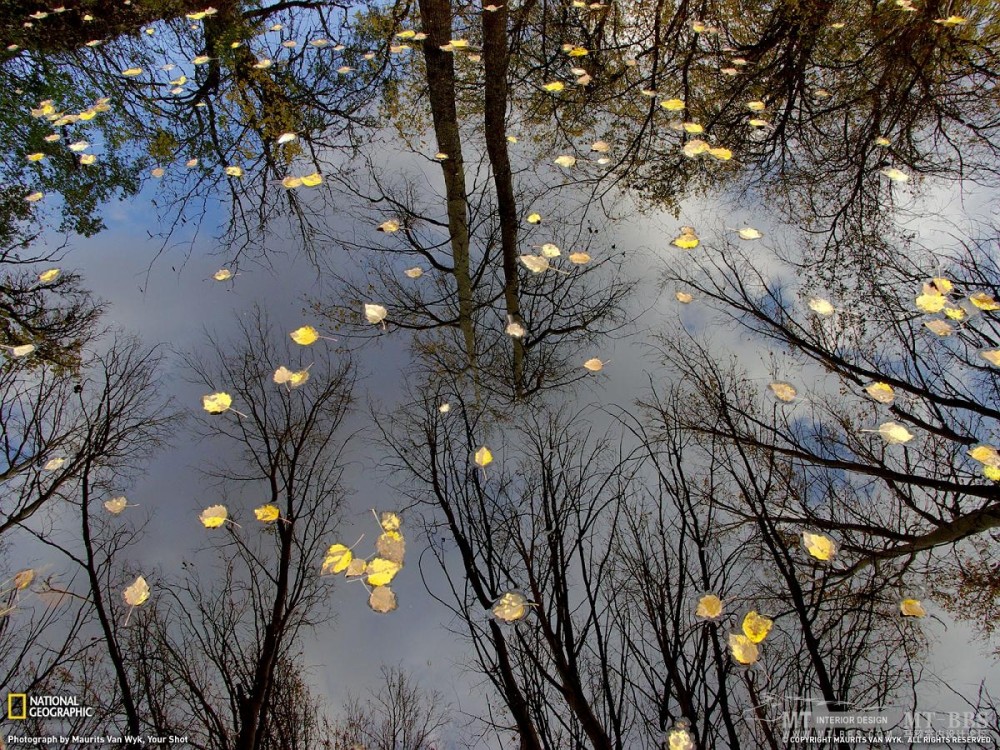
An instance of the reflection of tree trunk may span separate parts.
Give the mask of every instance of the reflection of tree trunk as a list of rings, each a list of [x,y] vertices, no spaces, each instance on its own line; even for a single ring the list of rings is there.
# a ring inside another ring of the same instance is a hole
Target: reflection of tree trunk
[[[441,163],[446,191],[448,223],[453,259],[453,271],[457,286],[459,305],[459,322],[464,338],[469,365],[475,366],[476,355],[473,322],[473,287],[470,275],[470,245],[468,219],[468,208],[462,152],[456,105],[455,78],[452,53],[440,50],[451,40],[451,12],[448,0],[418,0],[423,28],[428,36],[424,44],[424,53],[429,96],[438,148],[448,156]]]
[[[260,746],[264,712],[269,701],[281,638],[285,628],[286,603],[290,576],[293,541],[292,523],[278,530],[281,541],[279,568],[276,579],[277,587],[270,617],[265,629],[265,635],[255,669],[254,678],[248,695],[240,700],[240,729],[235,750],[257,750]]]
[[[517,208],[514,195],[505,124],[507,101],[507,78],[509,59],[506,33],[507,27],[507,7],[505,3],[495,12],[482,12],[483,56],[485,71],[485,139],[497,194],[498,212],[500,224],[506,312],[515,319],[520,319],[518,288]],[[514,380],[515,392],[518,397],[523,395],[523,368],[524,348],[521,339],[513,338],[514,354]]]

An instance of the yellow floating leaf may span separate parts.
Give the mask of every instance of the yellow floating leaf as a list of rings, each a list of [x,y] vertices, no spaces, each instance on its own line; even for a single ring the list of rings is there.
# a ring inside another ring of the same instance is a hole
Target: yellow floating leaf
[[[936,313],[941,311],[947,302],[947,298],[940,294],[935,293],[933,294],[922,294],[916,297],[915,302],[917,308],[926,313]]]
[[[43,470],[48,471],[53,471],[57,470],[62,467],[66,460],[64,457],[57,457],[49,460],[42,466]]]
[[[273,63],[271,59],[267,58],[264,58],[257,61],[252,67],[256,69],[266,69],[271,67]]]
[[[935,19],[935,23],[945,26],[950,27],[967,24],[968,19],[962,16],[954,15],[950,15],[949,17],[941,19]]]
[[[165,173],[165,169],[161,167],[158,167],[151,170],[151,175],[155,178],[161,178]]]
[[[378,613],[388,613],[394,611],[397,607],[397,600],[393,591],[387,586],[375,586],[370,594],[369,605],[372,610]]]
[[[905,183],[909,181],[909,175],[897,168],[891,167],[880,169],[881,173],[892,181]]]
[[[672,98],[660,102],[660,107],[668,111],[680,111],[685,109],[685,103],[682,99]]]
[[[877,431],[880,436],[889,444],[904,444],[913,439],[914,435],[903,425],[897,422],[889,421],[880,425]]]
[[[25,198],[26,201],[31,202],[36,202],[40,200],[44,197],[44,193],[40,191],[35,191],[28,194]]]
[[[794,386],[786,382],[778,382],[769,383],[769,387],[774,395],[778,400],[786,403],[794,400],[797,395],[797,391]]]
[[[207,55],[199,55],[192,59],[192,63],[195,65],[201,65],[205,64],[209,62],[211,58]]]
[[[150,595],[150,589],[146,581],[142,576],[138,576],[132,584],[124,589],[123,596],[125,603],[131,606],[140,606],[148,600]]]
[[[891,141],[887,138],[881,136],[876,138],[874,142],[878,146],[883,147],[887,147],[891,145]]]
[[[969,301],[977,308],[984,311],[993,311],[1000,310],[1000,305],[993,296],[982,292],[979,292],[969,295]]]
[[[367,569],[367,563],[364,559],[358,558],[354,558],[349,563],[345,571],[345,577],[356,577],[364,575]]]
[[[737,231],[740,238],[744,240],[754,240],[762,238],[763,234],[757,229],[750,227],[745,227],[738,230]]]
[[[419,278],[424,274],[423,270],[419,267],[413,267],[404,271],[404,276],[405,274],[408,278],[415,279]]]
[[[742,627],[743,632],[752,643],[757,644],[763,641],[769,633],[773,625],[773,620],[758,614],[756,611],[752,610],[743,618]]]
[[[293,341],[298,344],[305,346],[311,345],[320,338],[318,331],[314,327],[306,325],[299,328],[293,331],[289,334]]]
[[[529,610],[529,604],[527,599],[522,593],[515,591],[508,591],[501,595],[492,606],[491,611],[496,618],[505,622],[515,622],[524,618]]]
[[[591,256],[585,252],[574,252],[567,256],[569,261],[574,264],[581,265],[585,264],[591,261]]]
[[[574,156],[570,155],[561,155],[555,159],[554,163],[562,167],[569,168],[575,165],[577,160]]]
[[[292,371],[282,365],[273,373],[273,381],[278,384],[283,384],[293,388],[300,386],[310,379],[308,369],[297,371]]]
[[[300,187],[303,183],[302,178],[293,176],[287,176],[281,181],[284,188],[290,189],[294,189]]]
[[[23,357],[29,355],[35,351],[36,347],[31,344],[26,344],[14,346],[10,349],[14,357]]]
[[[942,277],[935,277],[923,285],[923,294],[931,294],[935,292],[941,294],[949,294],[953,289],[953,284],[949,279]]]
[[[1000,349],[994,349],[992,350],[983,350],[979,352],[979,355],[993,366],[1000,367]]]
[[[71,151],[76,152],[81,152],[87,149],[90,145],[88,141],[84,140],[81,140],[68,145],[68,147]]]
[[[684,304],[688,304],[693,301],[693,296],[689,293],[681,291],[675,292],[675,297],[680,303]]]
[[[949,305],[945,307],[943,311],[945,316],[949,319],[952,320],[960,321],[966,318],[967,314],[965,310],[959,307]]]
[[[438,411],[443,414],[450,412],[451,408],[449,403],[445,402],[438,407]]]
[[[280,135],[276,140],[278,145],[283,145],[291,142],[297,139],[297,134],[293,132],[285,132]]]
[[[583,367],[589,371],[594,372],[598,372],[602,370],[604,366],[604,362],[597,358],[592,358],[583,363]]]
[[[83,165],[93,165],[96,161],[96,155],[92,154],[83,154],[80,158],[80,163]]]
[[[560,256],[561,252],[557,245],[551,243],[545,243],[540,248],[540,252],[543,258],[552,259]]]
[[[565,86],[562,82],[558,81],[553,81],[543,85],[543,89],[549,92],[559,92],[564,90]]]
[[[376,539],[376,552],[378,556],[385,559],[402,565],[404,560],[405,552],[405,541],[402,535],[397,531],[386,531]]]
[[[696,247],[700,244],[700,240],[691,227],[682,227],[682,233],[672,240],[671,244],[682,249],[692,249]]]
[[[225,281],[231,279],[233,275],[232,271],[226,268],[222,268],[217,271],[213,274],[213,279],[217,281]]]
[[[392,580],[401,569],[401,564],[384,558],[377,557],[368,562],[366,573],[368,584],[374,586],[384,586],[390,583]]]
[[[549,268],[549,263],[547,259],[543,257],[534,255],[521,255],[520,258],[522,264],[534,273],[541,273],[545,271]]]
[[[981,444],[969,450],[968,455],[975,460],[985,466],[1000,469],[1000,452],[991,445]]]
[[[763,128],[771,126],[770,122],[766,120],[758,118],[752,118],[748,120],[748,124],[752,127],[757,128]]]
[[[227,392],[216,392],[202,397],[203,409],[210,414],[222,414],[230,408],[232,403],[232,398]]]
[[[135,77],[143,74],[144,70],[140,67],[132,67],[122,71],[122,75],[129,77]]]
[[[581,46],[572,46],[567,50],[565,50],[567,55],[571,57],[580,57],[589,55],[589,50]]]
[[[537,224],[541,223],[542,219],[541,215],[537,213],[530,213],[526,220],[530,224]]]
[[[693,158],[703,153],[707,153],[710,149],[709,143],[699,139],[693,139],[686,142],[682,148],[682,151],[685,156],[689,158]]]
[[[730,149],[723,147],[717,147],[713,148],[709,148],[707,153],[714,158],[720,161],[727,161],[731,159],[733,155]]]
[[[948,322],[941,320],[931,320],[924,323],[924,325],[933,333],[942,337],[950,335],[954,332],[953,328]]]
[[[922,604],[919,600],[911,598],[905,598],[900,603],[900,611],[903,616],[910,617],[921,618],[926,616],[926,612]]]
[[[803,546],[807,553],[818,560],[823,561],[829,561],[837,554],[837,545],[833,540],[822,534],[814,533],[802,531],[802,540]]]
[[[754,101],[747,102],[746,106],[750,111],[757,112],[763,111],[766,107],[766,104],[762,101],[756,100]]]
[[[192,168],[197,166],[199,162],[198,158],[193,158],[188,160],[184,165],[188,168]]]
[[[43,272],[38,275],[38,281],[42,283],[49,283],[55,281],[60,275],[62,271],[58,268],[53,268]]]
[[[244,173],[242,168],[238,166],[227,166],[224,171],[226,175],[239,178],[243,176]]]
[[[386,511],[381,514],[379,521],[380,525],[385,532],[398,532],[401,525],[401,519],[398,514],[390,511]]]
[[[388,312],[386,308],[382,305],[365,303],[364,306],[364,315],[367,321],[372,324],[377,324],[382,323],[387,316]]]
[[[610,149],[610,145],[606,142],[602,140],[598,140],[591,145],[591,151],[599,153],[608,153]]]
[[[722,601],[716,594],[704,594],[698,601],[695,614],[698,617],[706,619],[716,619],[722,615],[723,607]]]
[[[693,134],[700,134],[704,132],[704,127],[697,123],[690,122],[686,122],[682,124],[683,130],[688,133]]]
[[[124,511],[128,507],[126,498],[123,496],[112,498],[103,503],[104,508],[113,515],[118,515]]]
[[[871,398],[880,403],[888,405],[892,403],[895,395],[894,390],[889,384],[882,382],[874,382],[865,387],[865,390]]]
[[[265,504],[253,510],[257,520],[263,523],[270,523],[276,521],[280,516],[280,511],[278,507],[272,504]]]
[[[685,725],[672,727],[667,734],[666,750],[695,750],[696,747],[694,737]]]
[[[989,466],[983,466],[982,469],[984,476],[993,481],[1000,481],[1000,468]]]
[[[347,546],[338,543],[330,546],[325,555],[321,571],[322,574],[334,574],[339,573],[347,569],[353,558],[353,553]]]
[[[228,512],[225,506],[221,505],[212,505],[207,508],[199,515],[199,519],[205,528],[217,528],[223,525],[228,518]]]
[[[16,573],[13,577],[13,584],[15,589],[19,590],[23,590],[29,587],[35,577],[35,573],[33,569],[25,569]]]
[[[315,187],[322,183],[323,179],[321,175],[317,172],[316,172],[302,176],[301,180],[303,185],[309,187]]]
[[[393,233],[399,230],[400,224],[395,220],[390,219],[385,221],[378,226],[376,230],[387,233]]]
[[[493,462],[493,453],[485,446],[481,446],[474,454],[474,463],[479,467],[484,468],[488,465]]]
[[[733,657],[739,664],[746,665],[753,665],[759,658],[759,647],[745,635],[734,633],[729,634],[729,641],[730,651]]]
[[[834,305],[824,298],[814,297],[809,299],[807,304],[812,311],[822,316],[830,316],[834,314],[835,310]]]
[[[36,162],[40,161],[46,157],[46,153],[38,152],[27,155],[27,160],[30,162]]]

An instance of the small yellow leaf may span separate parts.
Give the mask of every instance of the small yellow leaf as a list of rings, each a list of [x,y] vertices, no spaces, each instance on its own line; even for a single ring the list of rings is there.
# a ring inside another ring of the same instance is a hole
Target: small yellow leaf
[[[569,168],[575,165],[577,160],[574,156],[570,155],[561,155],[554,160],[554,163],[562,167]]]
[[[192,59],[192,64],[196,65],[203,65],[209,62],[211,58],[207,55],[199,55]]]
[[[759,658],[759,647],[745,635],[734,633],[729,634],[729,644],[731,653],[734,659],[739,663],[745,665],[753,665]]]
[[[226,175],[239,178],[243,176],[244,173],[242,168],[238,166],[227,166],[224,171]]]
[[[38,281],[42,283],[49,283],[56,280],[62,272],[59,268],[55,268],[42,272],[38,277]]]
[[[979,292],[969,295],[969,301],[977,308],[984,311],[993,311],[1000,310],[1000,305],[993,296],[982,292]]]
[[[549,92],[559,92],[564,90],[565,86],[562,82],[558,81],[553,81],[543,85],[543,89]]]
[[[797,391],[795,387],[786,382],[774,382],[768,385],[774,396],[780,401],[787,403],[793,401],[797,395]]]
[[[300,187],[303,183],[302,178],[293,176],[286,176],[282,181],[282,185],[287,189],[294,189]]]
[[[949,319],[959,321],[963,320],[967,315],[966,311],[959,307],[949,305],[945,307],[943,311],[945,316]]]
[[[322,574],[334,574],[339,573],[347,569],[353,558],[353,553],[348,547],[342,544],[333,544],[328,549],[325,555],[321,571]]]
[[[874,142],[878,146],[883,147],[887,147],[891,145],[891,141],[887,138],[881,136],[876,138]]]
[[[254,512],[256,519],[264,523],[270,523],[276,521],[280,516],[280,511],[278,507],[272,504],[265,504],[255,509]]]
[[[675,292],[675,297],[680,303],[684,304],[688,304],[693,301],[693,296],[689,293],[681,291]]]
[[[231,407],[232,399],[228,393],[222,392],[216,392],[202,397],[203,409],[210,414],[221,414],[227,411]]]
[[[276,140],[278,145],[283,145],[291,142],[297,139],[298,135],[294,132],[285,132],[280,135]]]
[[[36,202],[40,200],[44,197],[44,193],[40,191],[35,191],[28,194],[25,198],[26,201],[31,202]]]
[[[933,333],[942,337],[951,335],[954,331],[953,327],[946,321],[936,319],[925,322],[925,326]]]
[[[666,100],[660,102],[660,107],[668,111],[682,111],[685,107],[685,103],[682,99],[673,98]]]
[[[1000,349],[994,349],[992,350],[984,350],[979,352],[980,356],[992,365],[1000,368]]]
[[[919,600],[911,598],[906,598],[901,601],[900,606],[900,611],[902,615],[908,617],[921,618],[926,616],[926,612],[922,604]]]
[[[543,258],[552,259],[560,256],[561,252],[557,245],[551,243],[545,243],[540,248],[540,252]]]
[[[542,219],[541,215],[537,213],[531,213],[527,218],[527,222],[530,224],[537,224],[541,223]]]
[[[404,273],[408,278],[415,279],[419,278],[424,274],[423,270],[419,267],[413,267],[415,268],[405,269]]]
[[[610,145],[606,142],[602,140],[598,140],[591,145],[591,151],[599,153],[608,153],[610,149]]]
[[[686,122],[682,124],[683,130],[688,133],[693,134],[700,134],[704,132],[704,127],[697,123],[690,122]]]
[[[604,366],[604,362],[597,358],[591,358],[586,361],[582,366],[589,371],[594,372],[598,372],[602,370]]]
[[[135,77],[140,75],[143,73],[143,69],[140,67],[132,67],[123,71],[122,74],[127,77]]]
[[[64,457],[57,457],[49,460],[44,464],[42,468],[46,471],[53,471],[57,470],[62,467],[66,460]]]
[[[23,590],[29,587],[35,577],[35,573],[33,569],[24,569],[13,575],[13,584],[15,589],[19,590]]]
[[[671,244],[682,249],[692,249],[696,247],[700,244],[700,240],[691,227],[684,227],[681,234],[672,240]]]
[[[491,611],[496,618],[505,622],[514,622],[524,618],[529,609],[529,604],[527,599],[522,593],[515,591],[508,591],[501,595],[492,606]]]
[[[935,19],[935,23],[945,26],[950,27],[966,24],[968,19],[962,16],[954,15],[950,15],[949,17],[941,19]]]
[[[914,438],[913,434],[903,425],[897,422],[889,421],[880,425],[877,431],[887,444],[905,444]]]
[[[543,257],[534,255],[521,255],[520,258],[522,264],[534,273],[541,273],[545,271],[550,267],[547,259]]]
[[[935,293],[933,294],[922,294],[915,298],[915,303],[917,308],[926,313],[934,314],[941,311],[947,302],[947,298],[941,294]]]
[[[382,323],[387,316],[388,312],[386,308],[382,305],[365,303],[364,306],[364,315],[367,321],[372,324],[377,324]]]
[[[703,153],[707,153],[710,149],[709,144],[702,140],[698,139],[693,139],[686,142],[682,148],[683,154],[689,158],[693,158]]]
[[[699,599],[695,613],[697,617],[708,619],[716,619],[721,616],[723,609],[723,604],[721,599],[715,594],[705,594]]]
[[[301,179],[303,185],[309,187],[315,187],[322,183],[323,179],[321,175],[317,172],[316,172],[302,176]]]
[[[307,346],[312,344],[320,338],[318,331],[314,327],[306,325],[299,328],[293,331],[289,334],[293,341],[300,345]]]
[[[753,240],[760,239],[764,235],[758,230],[751,227],[745,227],[738,230],[737,229],[739,237],[744,240]]]
[[[27,155],[27,160],[30,162],[37,162],[43,160],[46,156],[46,154],[41,152],[38,152]]]
[[[132,584],[124,589],[123,596],[125,603],[131,606],[140,606],[148,600],[150,595],[150,590],[148,584],[142,576],[138,576]]]
[[[837,554],[837,545],[833,540],[822,534],[816,534],[806,531],[802,531],[802,543],[807,553],[818,560],[825,561],[829,561]]]
[[[766,617],[759,615],[756,611],[752,610],[744,617],[742,624],[742,629],[747,638],[754,644],[762,642],[766,637],[770,631],[773,625],[773,621]]]
[[[968,455],[975,460],[985,466],[1000,469],[1000,452],[991,445],[981,444],[968,451]]]
[[[591,261],[591,256],[585,252],[574,252],[567,256],[569,261],[574,264],[581,265],[585,264]]]
[[[474,454],[474,461],[476,465],[483,468],[493,462],[493,455],[489,449],[485,446],[481,446]]]
[[[92,154],[83,154],[80,158],[80,163],[83,165],[93,165],[96,161],[96,155]]]
[[[570,46],[570,48],[564,50],[568,56],[573,57],[580,57],[589,55],[589,50],[581,46]]]
[[[378,226],[376,230],[387,233],[393,233],[399,230],[400,226],[398,222],[390,219],[385,221]]]
[[[923,285],[923,294],[930,294],[935,293],[944,294],[949,294],[953,289],[953,284],[949,279],[942,277],[935,277]]]
[[[213,274],[213,278],[217,281],[225,281],[231,279],[233,276],[231,270],[223,268],[224,269],[220,269]]]
[[[892,181],[905,183],[909,181],[909,175],[898,169],[893,167],[885,168],[880,170],[881,173]]]
[[[120,496],[108,500],[103,503],[104,508],[113,515],[118,515],[124,511],[128,507],[126,498],[124,496]]]
[[[880,403],[885,404],[891,404],[895,397],[894,390],[889,384],[882,382],[875,382],[866,386],[865,390],[871,398]]]
[[[730,149],[722,147],[717,147],[713,148],[709,148],[707,153],[714,158],[720,161],[727,161],[731,159],[733,155]]]
[[[369,605],[373,611],[380,613],[388,613],[394,611],[397,607],[397,600],[393,591],[386,585],[375,586],[370,594]]]
[[[368,563],[366,572],[368,584],[374,586],[384,586],[390,583],[392,580],[401,569],[401,564],[384,558],[376,557]]]
[[[818,297],[809,298],[808,305],[811,310],[821,316],[830,316],[834,314],[835,310],[834,306],[826,299]]]
[[[199,515],[199,519],[206,528],[217,528],[223,525],[228,518],[228,512],[225,506],[221,505],[214,505],[207,508]]]
[[[390,511],[384,511],[379,518],[379,522],[383,530],[387,532],[395,532],[399,531],[401,524],[401,519],[398,514]]]
[[[754,101],[747,102],[746,106],[750,111],[757,112],[763,111],[766,107],[766,104],[762,101],[756,100]]]

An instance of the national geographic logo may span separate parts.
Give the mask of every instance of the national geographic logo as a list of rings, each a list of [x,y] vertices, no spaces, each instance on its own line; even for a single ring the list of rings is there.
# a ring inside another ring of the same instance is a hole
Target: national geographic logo
[[[29,695],[22,693],[8,693],[7,700],[7,720],[24,720],[28,718],[55,719],[68,719],[94,716],[94,709],[88,706],[83,705],[79,698],[70,696],[38,695]]]
[[[27,718],[28,703],[27,694],[9,693],[7,699],[7,716],[8,720],[23,720]]]

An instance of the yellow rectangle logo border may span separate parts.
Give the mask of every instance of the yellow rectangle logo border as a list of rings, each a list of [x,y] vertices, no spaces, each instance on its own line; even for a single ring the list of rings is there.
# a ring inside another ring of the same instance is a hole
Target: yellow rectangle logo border
[[[7,708],[7,716],[8,720],[23,720],[27,718],[27,711],[28,703],[26,694],[8,693]],[[14,701],[19,698],[21,701],[21,710],[20,715],[14,715],[13,709]]]

